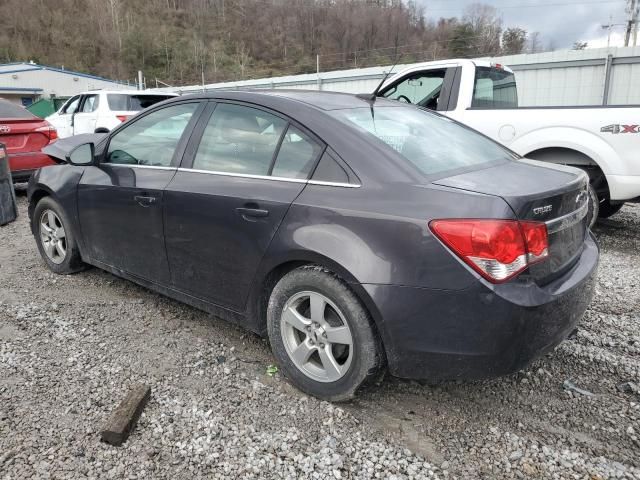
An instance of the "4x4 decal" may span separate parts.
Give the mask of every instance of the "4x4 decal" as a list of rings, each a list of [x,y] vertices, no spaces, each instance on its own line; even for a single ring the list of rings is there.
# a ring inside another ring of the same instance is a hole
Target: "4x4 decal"
[[[614,134],[625,133],[640,133],[640,125],[629,125],[614,124],[602,127],[600,131],[603,133],[610,133]]]

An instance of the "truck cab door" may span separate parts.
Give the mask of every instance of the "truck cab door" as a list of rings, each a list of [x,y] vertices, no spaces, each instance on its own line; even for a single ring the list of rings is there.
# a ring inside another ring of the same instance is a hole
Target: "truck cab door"
[[[411,71],[397,79],[383,89],[379,95],[386,98],[412,104],[435,111],[444,112],[456,109],[461,72],[461,67],[437,67]]]
[[[47,119],[57,130],[59,138],[65,138],[73,135],[73,117],[80,105],[81,95],[78,95],[69,99],[58,112],[48,117]]]
[[[90,95],[84,95],[80,104],[80,108],[78,110],[73,116],[73,135],[88,133],[94,133],[96,125],[97,115],[97,111],[99,104],[99,94],[92,94]]]

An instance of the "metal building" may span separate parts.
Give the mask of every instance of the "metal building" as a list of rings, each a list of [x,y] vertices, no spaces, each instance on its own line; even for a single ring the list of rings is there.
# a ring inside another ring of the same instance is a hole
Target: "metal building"
[[[96,89],[117,89],[132,88],[120,82],[96,76],[33,63],[18,62],[16,63],[0,64],[0,98],[27,106],[40,98],[63,97],[69,97],[84,91]]]
[[[611,48],[576,50],[563,50],[534,54],[525,54],[490,58],[491,61],[509,66],[515,71],[518,86],[519,104],[523,106],[608,105],[640,104],[640,89],[634,88],[640,81],[640,47],[615,47]],[[230,82],[160,89],[185,93],[219,89],[248,89],[283,88],[323,90],[356,93],[371,92],[391,66],[383,66],[299,75],[276,77]],[[395,72],[404,68],[420,64],[396,65]]]

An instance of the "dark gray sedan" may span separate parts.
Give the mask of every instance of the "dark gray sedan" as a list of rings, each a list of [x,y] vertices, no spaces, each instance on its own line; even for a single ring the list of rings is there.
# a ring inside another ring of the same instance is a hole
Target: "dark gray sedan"
[[[592,298],[599,250],[587,227],[587,176],[579,170],[527,161],[472,130],[431,112],[383,99],[374,100],[345,94],[291,91],[225,92],[172,99],[150,108],[106,136],[71,137],[46,150],[66,163],[38,170],[29,185],[31,227],[44,261],[55,273],[68,274],[93,265],[268,336],[281,369],[301,390],[328,400],[343,400],[387,369],[395,376],[433,380],[482,378],[514,372],[562,341],[576,326]]]

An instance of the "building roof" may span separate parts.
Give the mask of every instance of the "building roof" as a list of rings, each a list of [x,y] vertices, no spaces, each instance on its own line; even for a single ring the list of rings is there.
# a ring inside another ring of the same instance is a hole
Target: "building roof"
[[[8,87],[0,86],[0,92],[7,93],[38,93],[43,91],[43,89],[42,88],[32,87]]]
[[[41,65],[29,62],[15,62],[11,63],[0,64],[0,75],[16,73],[29,71],[44,70],[53,71],[58,73],[87,78],[119,84],[124,83],[119,81],[97,76],[56,67]]]

